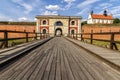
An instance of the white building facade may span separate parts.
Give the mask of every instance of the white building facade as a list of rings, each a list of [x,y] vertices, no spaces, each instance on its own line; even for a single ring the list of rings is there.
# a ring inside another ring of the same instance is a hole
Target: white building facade
[[[87,21],[87,24],[113,24],[113,19],[112,15],[107,15],[106,11],[104,11],[104,14],[94,14],[93,12],[89,14]]]

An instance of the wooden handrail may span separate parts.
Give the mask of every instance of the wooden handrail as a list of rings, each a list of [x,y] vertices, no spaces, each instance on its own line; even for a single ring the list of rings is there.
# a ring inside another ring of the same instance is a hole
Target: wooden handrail
[[[4,38],[0,39],[0,42],[2,42],[0,46],[1,49],[4,45],[4,47],[8,47],[8,42],[9,40],[13,40],[26,39],[26,42],[30,42],[27,40],[30,38],[35,38],[37,41],[38,37],[39,37],[39,39],[43,38],[47,38],[49,35],[47,32],[46,34],[40,33],[36,33],[35,31],[31,32],[22,31],[18,31],[6,30],[0,30],[0,33],[4,33]],[[25,34],[25,37],[19,37],[13,38],[9,38],[9,34],[7,33],[16,33]],[[29,38],[29,34],[34,34],[34,36],[30,36]],[[41,36],[39,36],[39,35],[40,35]]]
[[[81,41],[85,39],[90,39],[90,43],[93,44],[93,40],[102,41],[106,42],[110,42],[110,49],[114,49],[114,47],[117,51],[118,49],[116,43],[120,44],[120,41],[115,41],[115,37],[116,33],[118,35],[120,35],[120,32],[104,32],[96,33],[90,32],[92,33],[81,33],[69,35],[69,37],[76,39],[81,38]],[[109,40],[99,39],[92,37],[95,35],[110,35],[110,39]],[[86,37],[86,38],[82,36],[87,35],[90,37]],[[78,37],[78,35],[80,36],[82,37]],[[73,37],[76,36],[76,38]]]

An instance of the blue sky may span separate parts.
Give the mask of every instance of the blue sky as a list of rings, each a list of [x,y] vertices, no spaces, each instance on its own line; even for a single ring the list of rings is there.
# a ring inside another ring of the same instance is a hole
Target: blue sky
[[[94,12],[95,13],[102,14],[105,9],[108,11],[108,14],[113,14],[114,19],[115,18],[117,18],[115,17],[120,18],[120,0],[0,0],[0,21],[35,21],[35,16],[38,15],[56,15],[60,14],[58,15],[75,16],[80,16],[84,19],[82,20],[86,20],[88,16],[90,11],[93,10]]]

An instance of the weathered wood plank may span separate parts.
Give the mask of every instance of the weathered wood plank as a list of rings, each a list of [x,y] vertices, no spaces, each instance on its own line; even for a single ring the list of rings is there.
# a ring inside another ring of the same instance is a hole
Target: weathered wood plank
[[[46,59],[43,64],[39,71],[37,76],[36,76],[35,80],[42,80],[46,67],[51,56],[52,56],[51,51],[51,49],[47,54],[49,55],[44,57],[46,57]]]
[[[55,48],[53,50],[53,55],[54,53],[53,60],[50,73],[49,78],[48,80],[54,80],[56,75],[55,73],[56,71],[56,65],[57,53],[57,48],[55,44],[54,46]]]
[[[120,72],[116,71],[100,60],[96,58],[97,57],[91,55],[87,52],[80,48],[74,45],[68,41],[61,37],[56,37],[45,44],[34,50],[27,55],[22,58],[14,63],[5,70],[1,72],[3,72],[2,77],[0,74],[0,80],[120,80]]]
[[[78,65],[77,70],[79,75],[81,79],[82,80],[87,80],[88,79],[86,75],[84,74],[87,74],[83,71],[86,69],[82,69],[85,67],[82,67],[82,63],[77,59],[79,58],[81,58],[76,55],[77,54],[72,54],[74,53],[73,50],[72,51],[69,47],[70,54],[73,58],[75,60],[77,67]],[[74,49],[73,47],[72,49]]]
[[[55,80],[61,80],[61,69],[62,69],[60,64],[61,64],[60,53],[62,51],[59,49],[59,47],[57,48],[57,52],[56,53],[57,53],[57,59],[56,59],[56,76],[55,76]],[[59,45],[58,45],[59,46]]]
[[[36,76],[38,75],[39,71],[41,68],[43,64],[46,59],[46,57],[43,57],[41,61],[40,61],[38,65],[30,77],[29,80],[35,80]],[[45,49],[47,50],[43,52],[47,55],[48,55],[48,53],[50,49],[51,48],[47,49]],[[44,56],[45,56],[45,55],[44,54]]]
[[[16,65],[9,66],[12,68],[5,70],[7,71],[3,74],[7,74],[8,75],[4,77],[6,77],[6,79],[10,79],[10,77],[14,78],[13,77],[17,72],[18,74],[18,69],[21,68],[22,68],[20,71],[23,71],[21,70],[25,68],[23,67],[28,65],[26,64],[30,61],[26,58],[31,58],[29,59],[35,58],[33,56],[37,56],[35,55],[38,53],[32,52],[32,57],[31,55],[31,54],[29,54],[23,58],[22,59],[21,58],[19,62],[15,62]],[[19,72],[19,73],[20,73],[21,72]],[[4,80],[4,79],[3,78],[3,80]]]
[[[66,68],[65,59],[64,61],[64,57],[63,53],[64,55],[63,51],[60,51],[61,64],[61,79],[63,80],[65,80],[63,79],[68,80],[68,77],[69,73],[67,73],[68,71]]]

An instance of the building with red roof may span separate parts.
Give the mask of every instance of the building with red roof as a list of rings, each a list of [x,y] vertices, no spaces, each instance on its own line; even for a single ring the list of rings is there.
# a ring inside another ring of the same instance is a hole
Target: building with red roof
[[[87,22],[89,24],[113,24],[113,19],[112,15],[108,15],[106,9],[103,14],[94,14],[92,10],[88,17]]]

